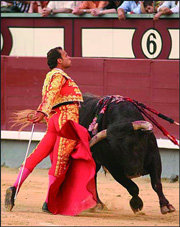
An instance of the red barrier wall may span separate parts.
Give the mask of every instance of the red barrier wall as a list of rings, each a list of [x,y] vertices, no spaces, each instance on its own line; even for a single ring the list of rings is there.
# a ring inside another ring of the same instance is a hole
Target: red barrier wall
[[[66,71],[79,85],[82,92],[90,92],[98,95],[117,94],[130,97],[149,106],[170,117],[179,122],[179,62],[175,60],[148,60],[132,59],[128,60],[124,59],[106,59],[72,58],[72,67]],[[1,61],[1,110],[2,130],[10,130],[11,123],[8,121],[13,111],[31,108],[36,109],[41,101],[41,91],[45,75],[49,70],[46,63],[46,58],[36,57],[16,57],[2,56]],[[179,138],[178,127],[158,118],[158,122],[162,124],[170,133]],[[45,126],[40,124],[36,126],[36,131],[45,131]],[[156,138],[165,138],[159,130],[155,129]],[[17,128],[12,129],[17,131]],[[30,128],[25,129],[29,130]]]

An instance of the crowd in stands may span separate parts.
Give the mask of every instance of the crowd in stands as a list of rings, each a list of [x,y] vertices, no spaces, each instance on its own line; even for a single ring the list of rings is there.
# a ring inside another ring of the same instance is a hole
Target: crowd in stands
[[[44,17],[58,13],[71,13],[75,15],[82,15],[88,13],[94,16],[99,16],[112,13],[117,13],[119,20],[126,20],[126,14],[153,14],[153,20],[157,20],[163,15],[169,15],[179,13],[179,1],[147,1],[149,0],[141,1],[124,1],[122,0],[118,1],[114,0],[104,1],[23,1],[25,0],[18,1],[14,1],[8,0],[10,1],[1,1],[1,12],[18,13],[39,13],[43,17]]]

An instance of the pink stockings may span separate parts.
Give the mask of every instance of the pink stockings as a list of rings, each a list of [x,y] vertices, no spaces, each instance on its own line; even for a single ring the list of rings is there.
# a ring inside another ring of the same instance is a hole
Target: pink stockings
[[[56,179],[57,178],[51,175],[49,175],[49,181],[48,190],[45,202],[48,203],[48,198],[50,186],[53,184]]]
[[[31,172],[26,168],[24,168],[21,179],[19,186],[19,190],[22,184],[29,175]],[[21,174],[23,167],[22,165],[19,172],[19,173],[15,182],[13,186],[16,187],[17,190],[18,183],[20,179]]]
[[[19,186],[19,190],[22,184],[29,175],[31,172],[26,168],[24,168],[21,179]],[[56,179],[57,178],[51,175],[49,175],[49,182],[47,196],[45,201],[47,202],[45,203],[48,203],[48,199],[49,189],[52,184]],[[16,187],[17,190],[18,183],[20,179],[21,174],[23,166],[21,166],[21,167],[16,180],[13,186]]]

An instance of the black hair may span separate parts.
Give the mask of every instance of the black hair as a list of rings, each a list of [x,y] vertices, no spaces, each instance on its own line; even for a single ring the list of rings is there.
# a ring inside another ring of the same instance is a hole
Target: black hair
[[[63,49],[61,48],[63,47],[56,47],[48,51],[47,56],[47,63],[50,69],[52,69],[56,67],[57,65],[57,60],[58,58],[62,58],[61,53],[58,51]]]
[[[144,6],[144,7],[151,6],[153,5],[153,1],[145,1],[143,2]]]

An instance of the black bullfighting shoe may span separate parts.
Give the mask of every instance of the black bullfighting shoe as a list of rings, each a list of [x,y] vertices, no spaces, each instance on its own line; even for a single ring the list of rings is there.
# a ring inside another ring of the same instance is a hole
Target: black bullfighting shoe
[[[48,213],[52,213],[48,210],[48,206],[46,202],[44,202],[42,207],[42,211]]]
[[[14,187],[10,187],[6,190],[5,201],[5,207],[7,211],[11,211],[14,205],[14,199],[16,191],[16,187],[12,186]]]

